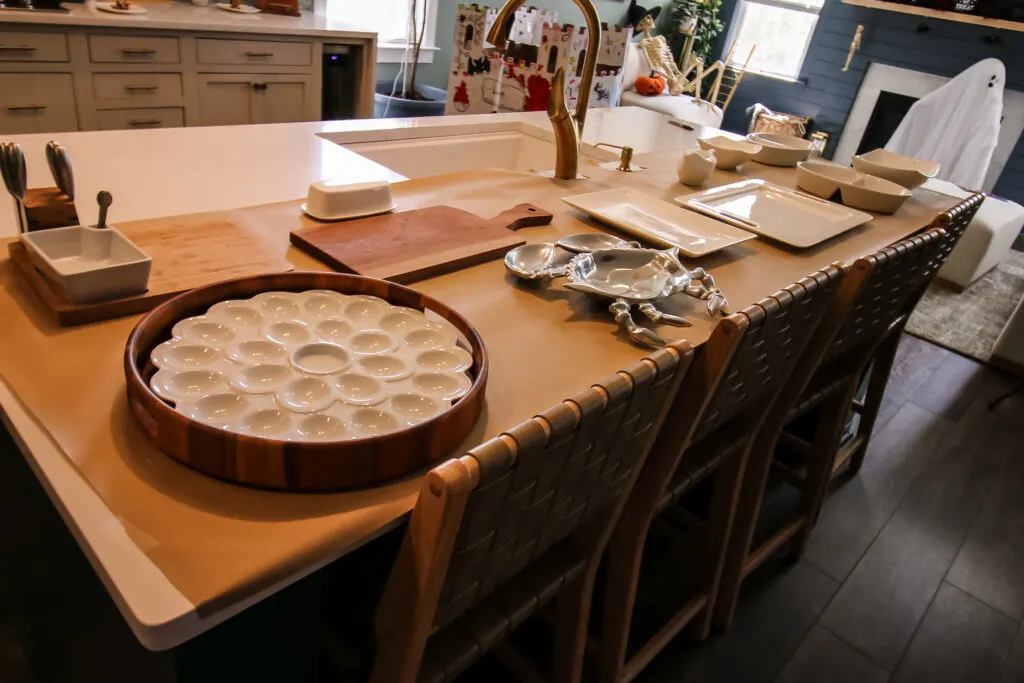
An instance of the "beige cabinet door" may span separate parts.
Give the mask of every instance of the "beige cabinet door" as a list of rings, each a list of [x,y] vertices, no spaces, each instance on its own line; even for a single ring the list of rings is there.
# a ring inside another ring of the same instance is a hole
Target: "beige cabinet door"
[[[78,127],[75,99],[71,74],[55,73],[19,73],[15,74],[0,74],[0,134],[20,134],[77,131]]]
[[[263,74],[199,74],[199,125],[233,125],[294,122],[309,120],[309,99],[311,95],[311,78],[305,75]]]
[[[310,78],[305,76],[290,76],[276,75],[271,78],[267,77],[257,82],[252,92],[252,101],[253,123],[278,123],[308,121],[307,104],[310,88]]]
[[[252,95],[254,76],[245,74],[199,74],[199,108],[198,125],[204,126],[227,125],[242,125],[252,123]]]

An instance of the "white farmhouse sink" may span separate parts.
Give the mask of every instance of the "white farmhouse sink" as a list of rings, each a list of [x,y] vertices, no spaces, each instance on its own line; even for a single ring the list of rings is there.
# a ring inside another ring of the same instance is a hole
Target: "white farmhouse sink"
[[[536,173],[550,172],[555,166],[555,145],[547,140],[519,131],[504,131],[489,133],[455,134],[439,136],[436,130],[427,136],[401,139],[353,142],[334,140],[354,152],[409,178],[417,178],[487,168]],[[598,162],[616,161],[618,157],[616,153],[584,145],[583,157]],[[321,135],[329,140],[331,135]]]

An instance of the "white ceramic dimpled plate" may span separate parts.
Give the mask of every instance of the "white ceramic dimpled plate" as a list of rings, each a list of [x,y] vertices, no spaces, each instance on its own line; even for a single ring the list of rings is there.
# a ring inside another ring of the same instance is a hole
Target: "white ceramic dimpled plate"
[[[340,294],[326,289],[301,292],[265,292],[246,300],[223,301],[211,306],[205,314],[184,319],[172,327],[172,339],[155,347],[150,359],[158,369],[149,382],[154,392],[184,414],[200,422],[249,436],[298,441],[333,441],[385,434],[432,419],[469,391],[473,383],[466,372],[472,365],[472,357],[459,343],[459,334],[444,320],[430,319],[420,310],[394,306],[378,297]]]

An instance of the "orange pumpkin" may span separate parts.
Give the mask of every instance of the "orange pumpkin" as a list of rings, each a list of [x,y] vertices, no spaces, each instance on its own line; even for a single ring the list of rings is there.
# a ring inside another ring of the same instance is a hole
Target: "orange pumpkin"
[[[636,80],[634,85],[635,89],[640,95],[649,96],[656,96],[662,93],[666,85],[665,79],[661,76],[653,72],[648,76],[641,76]]]

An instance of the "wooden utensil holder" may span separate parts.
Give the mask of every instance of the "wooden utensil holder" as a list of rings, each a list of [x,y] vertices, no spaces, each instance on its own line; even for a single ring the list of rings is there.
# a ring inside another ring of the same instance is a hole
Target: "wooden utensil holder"
[[[27,219],[27,228],[28,232],[53,228],[79,225],[80,221],[73,201],[56,187],[30,188],[26,193],[24,203],[25,212]]]

